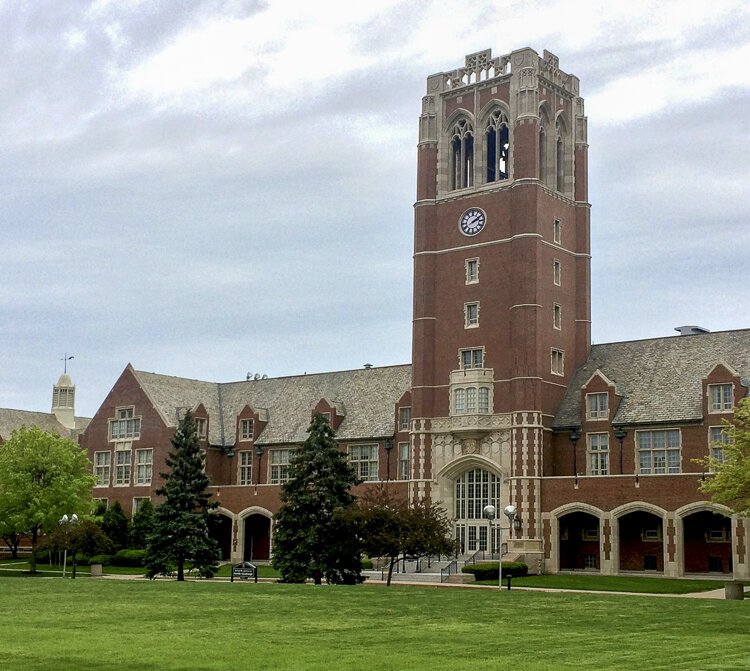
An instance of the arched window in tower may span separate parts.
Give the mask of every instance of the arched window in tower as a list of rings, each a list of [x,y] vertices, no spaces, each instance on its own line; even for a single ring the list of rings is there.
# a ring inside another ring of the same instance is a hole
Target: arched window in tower
[[[473,148],[473,130],[471,125],[466,119],[462,118],[454,124],[451,140],[451,156],[450,189],[464,188],[473,186],[473,167],[474,163]]]
[[[508,179],[509,173],[509,127],[506,115],[499,109],[490,114],[486,128],[486,139],[487,183]]]
[[[568,158],[567,153],[568,133],[564,120],[559,116],[556,122],[556,190],[562,192],[566,192],[566,179],[568,171]]]

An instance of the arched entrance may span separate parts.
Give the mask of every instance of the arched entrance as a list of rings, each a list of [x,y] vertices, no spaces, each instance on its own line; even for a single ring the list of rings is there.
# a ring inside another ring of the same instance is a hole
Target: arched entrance
[[[250,515],[244,519],[244,549],[243,558],[246,561],[259,560],[268,560],[270,557],[270,528],[271,522],[270,518],[264,515],[255,513]]]
[[[564,515],[559,518],[559,548],[560,570],[600,570],[600,519],[591,514],[579,511]]]
[[[620,517],[618,522],[619,530],[619,570],[624,571],[639,571],[664,572],[663,529],[663,522],[662,518],[652,513],[644,511],[634,511]]]
[[[710,511],[698,511],[683,518],[684,557],[684,573],[716,573],[727,574],[732,573],[731,524],[731,519],[724,515]]]
[[[465,472],[454,481],[454,516],[456,521],[455,536],[459,553],[473,553],[477,551],[488,551],[492,554],[498,551],[496,524],[491,525],[483,516],[484,507],[491,503],[499,511],[500,493],[500,478],[484,468],[475,468]]]
[[[233,523],[232,519],[226,515],[219,512],[220,513],[209,514],[208,521],[209,536],[217,542],[220,550],[220,561],[229,561],[231,556],[232,533]]]

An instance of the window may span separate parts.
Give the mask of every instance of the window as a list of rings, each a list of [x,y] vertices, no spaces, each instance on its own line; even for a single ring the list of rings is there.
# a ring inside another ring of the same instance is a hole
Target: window
[[[508,179],[509,135],[509,124],[506,116],[499,108],[491,114],[485,130],[486,136],[487,183]]]
[[[399,408],[399,430],[409,430],[410,426],[411,414],[411,408],[409,407]]]
[[[599,540],[599,528],[583,528],[582,531],[582,541],[594,541]]]
[[[133,518],[142,507],[146,501],[150,501],[150,497],[133,497],[132,514]]]
[[[609,435],[605,433],[599,434],[587,434],[589,458],[589,473],[592,475],[608,475],[609,455]]]
[[[478,272],[479,262],[478,258],[474,258],[465,260],[465,273],[466,277],[465,280],[466,284],[471,284],[478,283]]]
[[[709,428],[709,453],[711,457],[722,463],[724,462],[724,446],[732,443],[732,438],[726,431],[727,427],[721,426],[713,426]]]
[[[593,393],[586,395],[587,409],[587,419],[606,419],[608,416],[608,393]]]
[[[469,187],[473,186],[473,128],[466,118],[461,118],[454,124],[451,140],[451,151],[450,182],[449,186],[451,190]]]
[[[239,464],[238,481],[239,485],[252,485],[252,471],[253,455],[252,451],[241,451],[239,454]]]
[[[240,440],[245,441],[252,441],[254,437],[254,419],[244,419],[240,421]]]
[[[562,319],[561,318],[561,306],[558,304],[553,304],[553,325],[554,329],[561,330]]]
[[[733,384],[708,385],[709,399],[709,410],[712,412],[720,412],[731,411],[734,405],[733,396]]]
[[[275,449],[270,451],[270,480],[271,484],[283,484],[289,480],[289,464],[294,450],[289,449]]]
[[[454,390],[453,396],[454,400],[454,415],[469,414],[490,414],[490,391],[488,387],[471,387],[462,387]]]
[[[350,463],[354,469],[356,475],[360,480],[367,481],[377,480],[378,472],[378,444],[368,444],[366,445],[349,445],[349,459]]]
[[[466,472],[455,481],[455,501],[454,518],[459,519],[473,519],[482,520],[484,506],[491,504],[498,508],[500,489],[500,481],[497,476],[483,469],[478,468]],[[487,528],[483,523],[482,528]]]
[[[332,426],[331,419],[331,412],[326,411],[328,412],[322,412],[320,413],[330,426],[331,424]]]
[[[205,440],[207,436],[207,419],[203,418],[195,418],[196,433],[197,433],[199,439]]]
[[[110,483],[111,457],[111,452],[108,451],[94,452],[94,473],[96,480],[95,486],[100,487],[107,487]]]
[[[140,438],[141,418],[134,416],[134,407],[127,408],[118,408],[114,419],[109,420],[110,436],[110,440],[131,439],[136,439]]]
[[[478,327],[479,303],[477,302],[474,303],[467,303],[464,305],[465,321],[465,328]]]
[[[560,350],[555,349],[551,349],[551,373],[557,375],[564,375],[564,352]]]
[[[598,568],[597,563],[597,555],[593,554],[584,554],[584,569],[594,569]]]
[[[153,449],[140,449],[136,451],[136,464],[135,485],[150,485],[152,480]]]
[[[561,286],[561,263],[559,260],[555,259],[553,263],[553,281],[556,286]]]
[[[409,480],[409,443],[403,442],[398,445],[399,452],[398,455],[398,472],[397,476],[399,480]]]
[[[122,486],[129,485],[131,477],[131,463],[132,455],[130,442],[125,442],[121,443],[117,443],[115,449],[115,485]]]
[[[674,429],[670,430],[648,431],[636,431],[639,460],[639,469],[641,474],[681,473],[681,435],[679,430]]]
[[[456,389],[454,392],[454,414],[459,415],[465,413],[465,389]]]
[[[561,223],[559,219],[554,219],[553,226],[553,241],[557,244],[561,244]]]
[[[460,350],[461,369],[484,368],[483,361],[484,358],[483,353],[483,349]]]

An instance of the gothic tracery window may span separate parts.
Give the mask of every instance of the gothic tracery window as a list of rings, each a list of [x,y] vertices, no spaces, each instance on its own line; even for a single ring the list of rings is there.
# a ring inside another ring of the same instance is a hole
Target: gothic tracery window
[[[487,183],[508,179],[509,173],[509,127],[506,115],[499,109],[493,112],[489,117],[485,131],[486,135],[486,148],[487,170],[486,179]]]
[[[466,118],[461,118],[454,124],[451,140],[451,180],[450,189],[459,189],[473,186],[473,167],[474,163],[473,148],[473,128]]]

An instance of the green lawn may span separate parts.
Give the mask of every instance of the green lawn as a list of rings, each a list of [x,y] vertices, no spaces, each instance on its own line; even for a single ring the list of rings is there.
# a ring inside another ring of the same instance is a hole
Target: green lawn
[[[512,578],[512,586],[534,587],[560,589],[591,590],[622,592],[637,592],[647,594],[683,594],[707,591],[723,588],[726,581],[722,580],[706,580],[674,579],[655,577],[580,575],[547,575]],[[498,581],[480,581],[476,584],[496,585]],[[504,590],[507,583],[503,581]]]
[[[0,600],[5,614],[0,619],[0,646],[3,669],[74,671],[142,671],[255,669],[394,670],[456,671],[482,669],[555,670],[735,670],[750,669],[747,640],[750,625],[750,603],[738,601],[494,590],[367,586],[349,587],[213,582],[66,580],[55,578],[0,579]]]

